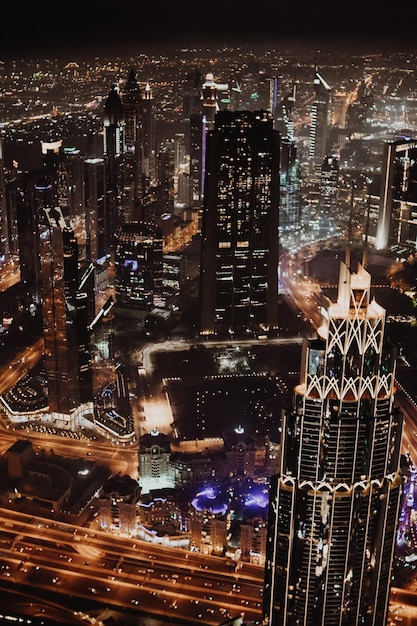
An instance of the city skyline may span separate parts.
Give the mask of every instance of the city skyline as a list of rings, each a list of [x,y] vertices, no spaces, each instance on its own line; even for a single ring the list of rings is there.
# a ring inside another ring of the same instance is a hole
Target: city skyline
[[[400,454],[399,426],[395,437],[390,405],[396,400],[407,408],[407,429],[400,469],[409,489],[403,494],[398,586],[413,574],[407,558],[417,553],[413,458],[417,410],[395,378],[394,357],[381,358],[386,318],[389,339],[401,338],[398,380],[417,369],[412,308],[417,299],[394,288],[395,268],[415,251],[413,186],[400,185],[384,205],[369,183],[385,169],[405,182],[415,153],[400,149],[396,159],[384,159],[382,146],[402,133],[407,148],[416,128],[413,56],[356,58],[355,69],[329,54],[320,73],[329,89],[317,92],[316,56],[275,57],[269,66],[263,57],[216,54],[217,72],[207,71],[213,60],[208,52],[202,63],[206,73],[195,70],[202,57],[190,53],[147,59],[136,77],[133,58],[93,64],[35,63],[5,65],[3,109],[8,158],[2,165],[3,320],[2,401],[4,507],[16,523],[3,560],[17,581],[74,588],[74,597],[86,596],[76,585],[89,574],[97,578],[86,600],[151,606],[157,592],[179,595],[169,606],[178,615],[193,616],[215,626],[225,621],[219,610],[229,603],[229,586],[199,593],[200,571],[191,584],[193,556],[222,558],[222,570],[243,580],[254,567],[258,582],[270,534],[264,514],[266,485],[279,471],[281,454],[287,483],[296,473],[319,492],[314,519],[327,516],[325,534],[315,537],[319,569],[326,570],[330,505],[325,494],[335,491],[335,506],[345,501],[346,485],[385,479],[388,471],[396,472]],[[128,478],[94,485],[91,474],[82,500],[72,488],[42,491],[65,455],[78,457],[77,480],[96,462]],[[47,533],[52,545],[44,546],[58,572],[48,581],[49,562],[32,548],[42,532],[30,518],[24,518],[23,541],[16,521],[30,508],[57,513]],[[218,299],[209,316],[221,322],[212,337],[198,338],[197,308],[217,288]],[[245,609],[248,620],[261,618],[259,583],[247,581],[232,610]],[[384,560],[379,616],[388,609],[390,559],[395,543],[395,510],[390,508],[389,556]],[[178,539],[189,549],[161,564],[158,550],[151,569],[140,569],[162,536],[171,550]],[[36,169],[21,167],[12,150],[21,142],[28,151],[42,137],[42,161]],[[384,207],[390,210],[393,239],[381,251],[375,246],[377,219]],[[299,501],[299,539],[303,538],[309,523],[309,493]],[[127,569],[104,546],[106,535],[119,537]],[[255,327],[255,306],[270,304],[274,315],[266,325],[261,308],[262,334]],[[199,276],[218,258],[217,280],[198,284]],[[339,608],[340,568],[335,564],[333,611]],[[348,256],[339,278],[340,299],[332,298],[338,279],[329,275]],[[169,570],[181,561],[188,574],[178,582]],[[309,360],[294,358],[305,336]],[[392,463],[382,468],[390,434]],[[330,319],[329,346],[319,319]],[[283,416],[295,397],[297,418]],[[351,573],[346,569],[343,584],[347,603]],[[203,264],[204,238],[208,241],[211,261]],[[26,560],[22,567],[13,560],[20,546]],[[159,227],[158,236],[142,227],[145,221]],[[383,493],[375,493],[375,508],[384,507]],[[82,523],[87,524],[80,552],[77,547]],[[297,544],[289,579],[296,578]],[[407,299],[407,315],[400,316],[402,298]],[[12,283],[18,264],[21,272],[19,285]],[[396,475],[395,498],[400,498],[400,480]],[[66,394],[71,382],[86,383]],[[209,211],[218,222],[204,225]],[[312,566],[309,590],[318,577]],[[369,271],[355,270],[360,258]],[[241,323],[228,325],[231,312]],[[324,97],[331,88],[335,106]],[[345,526],[342,513],[334,532]],[[296,443],[302,463],[296,468]],[[375,444],[369,458],[367,440]]]

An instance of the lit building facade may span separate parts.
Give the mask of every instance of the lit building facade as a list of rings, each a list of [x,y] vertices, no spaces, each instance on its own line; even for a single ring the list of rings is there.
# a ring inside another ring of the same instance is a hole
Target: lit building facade
[[[116,528],[121,532],[128,535],[132,535],[136,533],[137,513],[137,505],[140,495],[140,489],[137,482],[129,476],[117,474],[106,482],[103,486],[99,499],[100,527],[103,529]]]
[[[279,182],[280,134],[274,130],[272,114],[266,111],[233,111],[217,112],[214,130],[208,133],[202,233],[200,296],[200,335],[271,332],[277,329],[278,291],[277,269],[278,265]]]
[[[378,222],[377,226],[376,247],[381,250],[397,244],[407,244],[415,248],[417,240],[417,141],[403,139],[392,142],[388,142],[384,145]]]
[[[326,299],[323,305],[323,319],[317,338],[306,340],[304,344],[300,383],[295,389],[293,410],[283,415],[281,472],[271,479],[268,538],[263,603],[263,624],[270,626],[337,626],[356,625],[379,626],[387,622],[391,573],[402,488],[402,479],[399,469],[402,428],[402,416],[395,407],[395,350],[384,340],[385,310],[370,298],[370,274],[360,265],[357,274],[352,274],[346,263],[341,263],[337,303]]]
[[[162,274],[163,270],[162,253],[162,234],[159,228],[143,222],[129,222],[120,227],[115,234],[115,286],[117,303],[123,306],[134,307],[146,312],[159,305],[162,294]]]
[[[103,114],[103,151],[105,163],[107,201],[105,206],[106,210],[105,229],[105,246],[108,253],[112,250],[114,232],[124,221],[123,205],[124,195],[124,132],[125,128],[124,109],[117,86],[113,85],[105,102]]]
[[[170,460],[171,453],[170,442],[170,438],[166,435],[156,430],[154,430],[149,433],[144,435],[140,438],[139,455],[139,474],[142,493],[147,493],[153,489],[170,488],[174,487],[174,472]]]
[[[89,158],[84,160],[84,195],[85,217],[85,225],[87,248],[87,256],[95,263],[99,260],[105,258],[108,253],[106,234],[106,222],[107,216],[106,205],[107,201],[106,188],[105,161],[101,158]]]
[[[77,327],[71,309],[71,282],[77,281],[77,275],[73,276],[74,264],[70,260],[71,255],[75,261],[75,271],[77,255],[76,244],[72,236],[73,245],[70,244],[66,224],[60,209],[49,205],[48,200],[51,184],[46,178],[39,178],[35,186],[35,192],[37,196],[39,251],[41,274],[42,312],[44,329],[45,359],[45,367],[48,384],[48,397],[49,411],[67,419],[80,404],[79,365]]]
[[[309,159],[313,170],[321,167],[322,159],[327,154],[329,132],[331,120],[332,91],[330,86],[319,72],[319,68],[315,66],[314,83],[315,95],[310,114],[311,118],[310,131]]]

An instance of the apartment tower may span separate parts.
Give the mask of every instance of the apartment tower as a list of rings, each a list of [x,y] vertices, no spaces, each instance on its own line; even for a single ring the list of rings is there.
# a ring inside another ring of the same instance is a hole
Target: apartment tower
[[[370,275],[361,264],[353,274],[347,261],[341,265],[337,300],[323,299],[322,322],[315,338],[304,340],[300,384],[294,389],[294,408],[283,415],[281,472],[271,479],[262,624],[270,626],[382,626],[387,622],[391,576],[402,487],[402,480],[399,469],[402,428],[402,417],[395,405],[395,351],[384,338],[385,311],[370,295]]]

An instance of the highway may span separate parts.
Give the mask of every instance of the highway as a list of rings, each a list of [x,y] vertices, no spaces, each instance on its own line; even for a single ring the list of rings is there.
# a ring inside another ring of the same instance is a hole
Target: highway
[[[82,604],[82,612],[96,611],[98,606],[141,613],[174,616],[184,625],[204,620],[205,624],[217,626],[228,617],[237,617],[243,611],[248,620],[257,621],[260,617],[263,568],[244,563],[241,568],[230,570],[223,559],[171,548],[131,538],[117,536],[93,529],[79,527],[0,508],[0,589],[11,584],[46,591],[54,596],[54,605],[71,606],[74,611],[81,610],[78,602]]]

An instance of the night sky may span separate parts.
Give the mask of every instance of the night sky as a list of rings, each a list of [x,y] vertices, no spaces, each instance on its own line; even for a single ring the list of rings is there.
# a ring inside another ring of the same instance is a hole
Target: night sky
[[[161,0],[118,0],[107,2],[73,0],[73,2],[44,2],[27,4],[11,3],[2,7],[2,25],[0,41],[0,58],[8,58],[69,55],[76,57],[89,52],[134,53],[141,49],[189,46],[218,46],[229,44],[234,46],[256,44],[279,47],[292,43],[299,45],[328,47],[343,50],[413,48],[416,44],[415,30],[417,7],[413,2],[403,6],[403,15],[385,4],[363,0],[340,2],[320,0],[264,0],[260,2],[236,0],[216,2]]]

